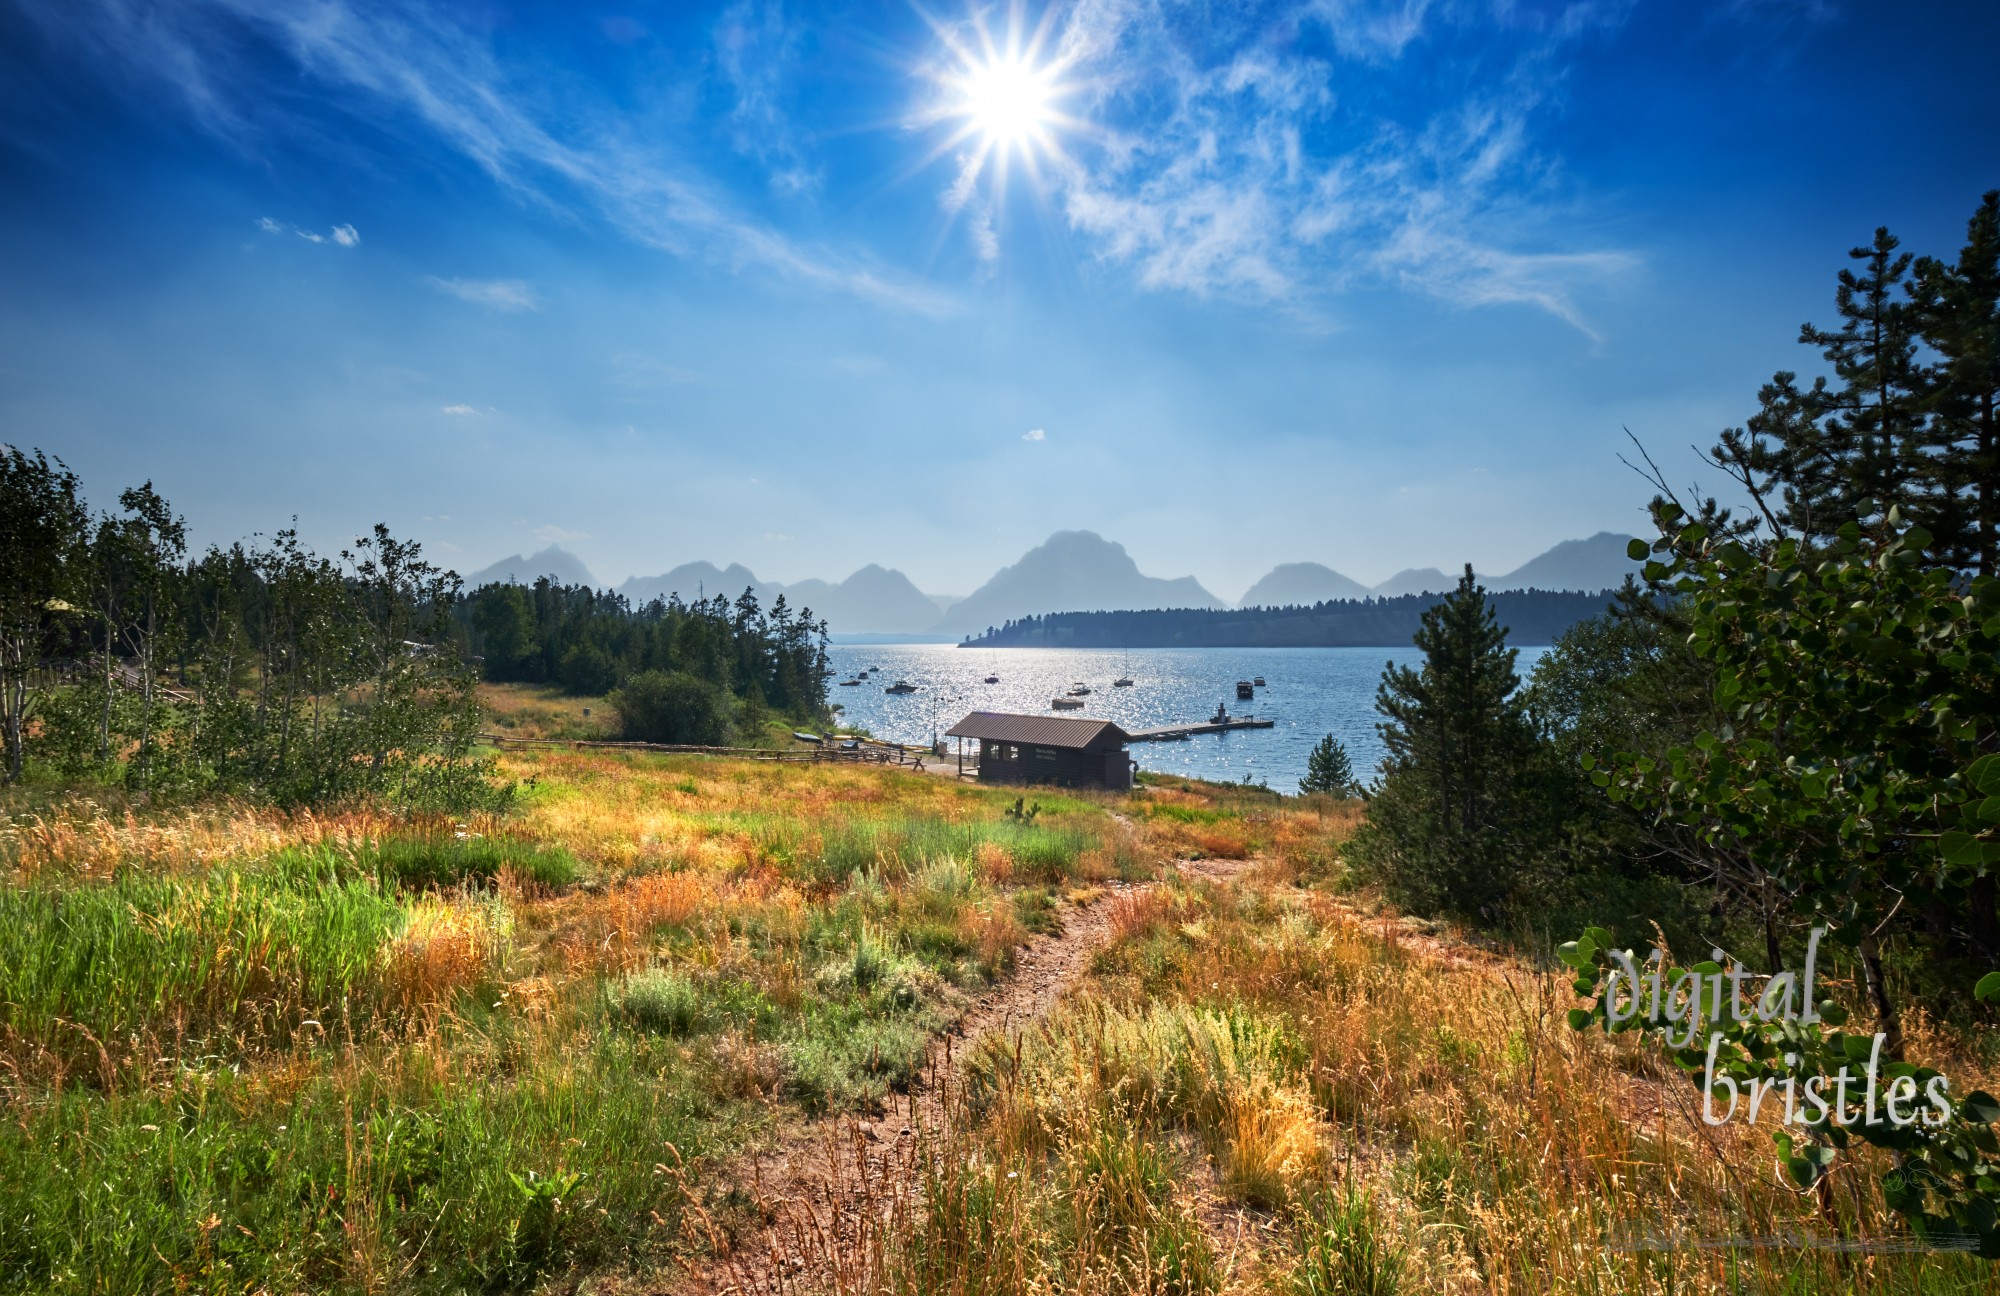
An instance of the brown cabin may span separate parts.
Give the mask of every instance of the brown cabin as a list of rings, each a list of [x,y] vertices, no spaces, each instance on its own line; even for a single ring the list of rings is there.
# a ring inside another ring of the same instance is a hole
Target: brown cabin
[[[946,732],[959,740],[959,765],[965,771],[965,740],[977,740],[977,778],[983,783],[1049,783],[1054,785],[1129,790],[1133,784],[1133,763],[1126,752],[1127,734],[1113,722],[1080,718],[975,711]]]

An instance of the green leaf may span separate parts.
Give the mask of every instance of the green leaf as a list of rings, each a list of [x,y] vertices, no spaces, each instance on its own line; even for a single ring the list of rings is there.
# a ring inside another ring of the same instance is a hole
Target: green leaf
[[[1939,851],[1949,865],[1962,868],[1976,868],[1983,862],[1984,854],[1978,839],[1965,832],[1954,830],[1942,833],[1939,839]]]
[[[1579,757],[1579,763],[1582,769],[1586,771],[1595,770],[1597,763],[1597,759],[1592,753],[1586,752]]]
[[[1962,1116],[1981,1124],[1990,1124],[2000,1120],[2000,1101],[1996,1101],[1993,1096],[1982,1090],[1971,1092],[1960,1104],[1959,1111]]]
[[[1642,562],[1647,559],[1651,551],[1651,547],[1643,540],[1635,538],[1628,542],[1627,551],[1628,559],[1637,562]]]
[[[2000,971],[1994,971],[1982,976],[1976,984],[1974,990],[1975,999],[1979,1001],[1988,1001],[2000,999]]]
[[[1974,761],[1966,770],[1964,776],[1966,782],[1983,794],[1990,796],[2000,795],[2000,755],[1988,754]]]
[[[1589,954],[1585,953],[1579,941],[1568,941],[1557,947],[1556,956],[1567,965],[1581,970],[1591,962]]]
[[[1593,1020],[1593,1015],[1590,1011],[1580,1008],[1575,1008],[1568,1011],[1567,1016],[1568,1023],[1571,1028],[1579,1031],[1587,1029]]]
[[[1835,1001],[1828,1000],[1818,1006],[1818,1016],[1829,1025],[1836,1027],[1842,1026],[1847,1022],[1849,1015],[1847,1011]]]

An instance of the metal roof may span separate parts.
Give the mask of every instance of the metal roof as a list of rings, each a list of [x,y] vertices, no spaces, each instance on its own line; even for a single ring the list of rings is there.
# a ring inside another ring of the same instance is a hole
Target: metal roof
[[[1111,721],[1080,718],[1007,713],[973,712],[945,733],[949,736],[1077,749],[1087,748],[1107,735],[1120,745],[1128,739],[1126,733]]]

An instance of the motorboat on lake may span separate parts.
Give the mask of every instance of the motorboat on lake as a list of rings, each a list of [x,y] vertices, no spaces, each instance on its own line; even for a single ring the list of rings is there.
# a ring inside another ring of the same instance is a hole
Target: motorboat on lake
[[[990,674],[982,681],[987,684],[996,684],[1001,682],[997,674]]]
[[[1081,682],[1076,682],[1068,692],[1069,697],[1082,697],[1091,694],[1093,690],[1085,683]]]
[[[1248,680],[1239,680],[1236,684],[1236,695],[1239,700],[1248,700],[1254,698],[1254,684]]]
[[[1265,687],[1265,678],[1260,675],[1253,678],[1252,683],[1255,687]]]
[[[884,689],[886,694],[911,694],[918,691],[917,687],[903,680],[899,680]]]
[[[864,682],[860,677],[839,681],[839,686],[847,687],[848,686],[858,686]]]
[[[1065,696],[1052,699],[1050,707],[1057,710],[1074,710],[1081,709],[1086,705],[1082,700],[1074,697]]]

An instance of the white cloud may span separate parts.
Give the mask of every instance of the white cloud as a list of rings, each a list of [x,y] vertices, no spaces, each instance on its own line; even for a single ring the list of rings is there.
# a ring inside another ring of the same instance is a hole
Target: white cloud
[[[809,197],[821,187],[822,175],[806,158],[785,111],[786,77],[799,65],[797,27],[787,22],[781,5],[772,0],[734,0],[719,17],[713,33],[716,66],[734,97],[730,120],[732,144],[737,151],[766,165],[770,189],[785,198]]]
[[[792,541],[794,537],[787,533],[766,531],[762,536],[767,542],[782,543]]]
[[[591,88],[586,79],[543,77],[533,68],[503,58],[476,24],[460,22],[457,8],[438,4],[340,0],[274,5],[261,0],[183,0],[164,6],[140,0],[16,0],[55,42],[110,67],[108,80],[148,97],[162,81],[196,122],[248,153],[258,153],[263,137],[282,129],[314,130],[287,117],[284,104],[302,98],[422,132],[474,164],[505,190],[538,207],[605,220],[633,243],[738,269],[756,268],[808,286],[936,316],[957,309],[952,299],[903,274],[882,268],[866,252],[800,242],[738,209],[659,132],[635,124],[628,104]],[[289,64],[273,76],[274,55]]]
[[[484,280],[426,276],[425,282],[438,290],[471,304],[509,313],[535,310],[539,304],[531,286],[526,281],[506,279]]]
[[[1022,439],[1027,442],[1042,442],[1046,440],[1046,436],[1045,429],[1037,428],[1028,431],[1023,434]]]
[[[330,241],[342,247],[351,248],[359,245],[360,237],[356,228],[351,224],[335,225],[328,234],[323,235],[313,230],[280,222],[268,216],[260,216],[256,222],[259,229],[268,234],[280,234],[289,232],[310,243],[321,244]]]
[[[535,528],[532,534],[538,539],[546,543],[555,543],[585,539],[589,538],[589,532],[569,530],[553,524],[545,524]]]
[[[469,405],[460,403],[442,406],[440,412],[448,415],[459,416],[471,416],[477,413],[476,409]]]

